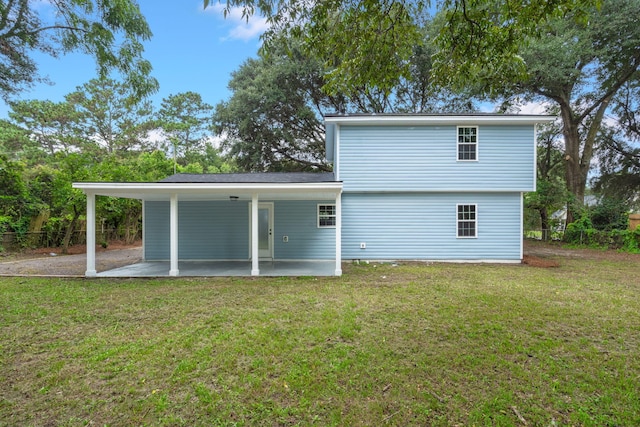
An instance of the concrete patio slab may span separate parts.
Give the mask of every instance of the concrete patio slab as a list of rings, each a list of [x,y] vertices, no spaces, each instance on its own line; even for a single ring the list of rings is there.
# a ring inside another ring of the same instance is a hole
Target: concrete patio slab
[[[333,276],[335,272],[335,261],[314,260],[312,261],[263,261],[259,262],[260,276]],[[178,265],[179,277],[235,276],[251,276],[251,261],[180,261]],[[169,277],[170,261],[155,261],[138,263],[97,273],[97,277]]]

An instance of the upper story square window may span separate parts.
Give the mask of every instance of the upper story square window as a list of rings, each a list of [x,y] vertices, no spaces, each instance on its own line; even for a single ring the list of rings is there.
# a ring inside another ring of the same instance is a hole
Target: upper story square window
[[[457,127],[457,151],[458,155],[457,159],[460,161],[477,161],[478,127]]]

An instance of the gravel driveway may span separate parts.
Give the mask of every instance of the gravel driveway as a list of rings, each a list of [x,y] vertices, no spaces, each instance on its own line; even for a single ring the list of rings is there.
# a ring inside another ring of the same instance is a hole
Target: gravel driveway
[[[26,259],[7,261],[0,261],[0,275],[19,276],[23,275],[38,276],[84,276],[86,268],[86,254],[68,255],[59,255],[53,256],[49,254],[43,254],[42,256]],[[96,253],[96,267],[99,272],[115,268],[140,262],[142,258],[142,247],[134,247],[136,248],[116,249]]]

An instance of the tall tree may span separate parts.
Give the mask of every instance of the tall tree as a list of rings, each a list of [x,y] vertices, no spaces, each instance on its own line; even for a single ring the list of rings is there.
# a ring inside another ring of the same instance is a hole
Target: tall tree
[[[562,121],[565,146],[565,177],[568,191],[575,197],[576,206],[570,206],[567,221],[572,222],[575,212],[583,205],[586,186],[603,121],[613,99],[621,88],[636,75],[640,66],[640,31],[635,18],[640,12],[640,2],[636,0],[611,0],[603,4],[601,11],[593,10],[588,21],[578,25],[572,17],[550,21],[541,31],[541,36],[532,40],[519,51],[526,64],[527,78],[511,86],[505,86],[505,93],[523,95],[532,100],[551,102],[558,107]]]
[[[147,135],[152,126],[152,107],[150,101],[137,98],[130,87],[109,78],[93,79],[65,97],[68,103],[74,106],[79,115],[78,125],[82,133],[102,150],[109,154],[116,153],[124,155],[132,151],[139,151],[146,147]]]
[[[185,92],[169,96],[163,99],[157,115],[158,119],[158,125],[162,130],[166,138],[164,148],[171,151],[174,157],[174,170],[177,170],[177,163],[184,165],[198,160],[198,156],[204,152],[208,140],[211,136],[211,131],[213,107],[203,101],[200,94],[193,92]]]
[[[30,136],[48,155],[52,156],[59,151],[69,151],[73,146],[78,147],[82,145],[77,126],[80,116],[70,103],[64,102],[57,103],[48,100],[44,101],[36,100],[23,100],[10,103],[11,110],[8,116],[16,123],[22,126],[29,132]]]
[[[227,148],[241,170],[250,171],[280,171],[329,170],[329,166],[323,159],[324,133],[322,122],[322,112],[326,107],[341,111],[346,108],[344,97],[325,97],[320,90],[322,77],[313,63],[295,60],[283,55],[274,55],[267,58],[249,59],[233,74],[229,86],[233,94],[230,99],[217,105],[214,122],[217,130],[223,139],[223,147]]]
[[[149,39],[152,33],[135,0],[105,0],[97,1],[59,0],[51,2],[37,2],[29,0],[9,0],[0,2],[0,96],[6,99],[18,93],[39,79],[37,72],[37,65],[31,54],[37,50],[53,56],[73,51],[89,53],[95,57],[101,75],[105,76],[112,68],[123,74],[127,83],[133,87],[139,96],[157,90],[157,81],[149,76],[151,69],[150,63],[142,57],[144,41]]]

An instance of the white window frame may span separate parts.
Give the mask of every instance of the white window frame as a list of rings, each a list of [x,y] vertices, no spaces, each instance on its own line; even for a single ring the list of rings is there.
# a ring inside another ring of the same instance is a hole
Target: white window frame
[[[337,211],[335,203],[323,203],[321,204],[317,204],[317,228],[336,228],[337,220]],[[321,207],[325,207],[330,205],[333,209],[333,214],[321,213]],[[333,218],[333,225],[321,225],[321,218],[326,219]]]
[[[456,160],[460,162],[477,162],[479,158],[479,130],[478,126],[457,126],[456,133]],[[475,159],[460,159],[460,145],[469,145],[471,144],[475,144]],[[460,131],[462,129],[475,129],[475,142],[461,142],[460,139]]]
[[[456,237],[460,239],[473,239],[478,237],[478,205],[473,203],[460,203],[456,205]],[[460,235],[459,231],[461,222],[474,222],[474,236],[468,236]],[[460,219],[459,215],[459,211],[461,206],[472,206],[474,211],[474,220],[468,219]]]

